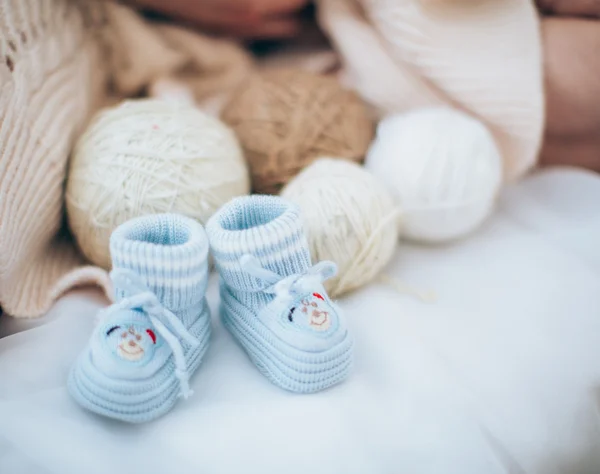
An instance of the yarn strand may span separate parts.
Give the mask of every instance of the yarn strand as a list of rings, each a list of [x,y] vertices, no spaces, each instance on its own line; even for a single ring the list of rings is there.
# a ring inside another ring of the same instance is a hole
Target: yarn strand
[[[399,293],[409,295],[414,297],[425,303],[431,303],[436,302],[438,298],[436,292],[429,290],[419,290],[409,286],[400,280],[382,272],[378,277],[377,280],[381,283],[391,287]]]

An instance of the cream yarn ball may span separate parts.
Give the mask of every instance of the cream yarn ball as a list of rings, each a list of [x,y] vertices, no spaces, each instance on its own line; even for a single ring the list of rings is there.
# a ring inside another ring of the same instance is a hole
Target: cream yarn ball
[[[181,101],[169,101],[157,99],[128,100],[117,106],[100,112],[76,144],[71,160],[66,192],[66,201],[69,224],[83,254],[93,263],[106,269],[110,268],[109,237],[113,230],[123,222],[141,215],[169,212],[184,214],[204,223],[221,206],[232,198],[249,192],[249,176],[242,152],[234,133],[218,120]]]
[[[313,261],[330,260],[338,265],[338,275],[325,283],[326,289],[334,297],[364,285],[373,279],[390,260],[397,245],[398,236],[397,213],[392,197],[382,184],[361,166],[344,160],[321,158],[309,166],[289,182],[282,191],[281,196],[299,205]]]
[[[401,212],[401,236],[411,240],[423,242],[441,242],[455,239],[474,231],[491,214],[502,183],[502,161],[500,153],[491,134],[482,123],[461,112],[448,108],[429,108],[387,117],[379,124],[376,137],[367,155],[365,167],[386,184],[392,193]]]

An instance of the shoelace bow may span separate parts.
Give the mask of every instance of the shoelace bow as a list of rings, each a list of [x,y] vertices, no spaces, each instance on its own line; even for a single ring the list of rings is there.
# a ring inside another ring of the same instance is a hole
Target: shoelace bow
[[[243,269],[249,274],[265,282],[267,286],[255,291],[258,292],[264,292],[275,295],[275,298],[283,303],[285,303],[297,296],[309,293],[314,289],[315,285],[320,284],[336,275],[337,271],[337,267],[335,263],[330,261],[322,261],[308,268],[303,272],[284,277],[263,267],[257,258],[252,255],[245,255],[240,258],[240,263]]]
[[[194,347],[198,345],[199,341],[191,335],[176,315],[162,305],[155,294],[151,292],[137,274],[132,271],[124,269],[115,269],[110,273],[113,284],[123,290],[127,296],[119,302],[114,304],[103,312],[103,318],[119,311],[141,309],[157,332],[161,335],[170,347],[173,353],[176,369],[175,374],[179,381],[181,389],[181,396],[188,398],[192,393],[189,384],[189,375],[186,365],[185,355],[180,340],[182,339]]]

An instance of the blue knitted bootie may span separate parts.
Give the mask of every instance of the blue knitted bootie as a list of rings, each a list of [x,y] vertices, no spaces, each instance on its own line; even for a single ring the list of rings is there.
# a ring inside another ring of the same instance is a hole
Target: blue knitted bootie
[[[208,239],[202,226],[192,219],[172,214],[141,216],[118,227],[111,236],[110,247],[113,265],[111,276],[115,290],[115,304],[99,313],[99,321],[88,345],[72,368],[68,383],[69,392],[80,405],[98,414],[128,422],[146,422],[163,415],[173,407],[180,395],[186,398],[190,395],[189,376],[197,369],[208,346],[211,329],[209,309],[205,301],[208,273]]]
[[[273,196],[248,196],[234,199],[210,219],[207,230],[215,262],[221,278],[221,314],[224,324],[239,342],[262,373],[278,386],[291,391],[305,393],[322,390],[345,379],[351,370],[353,343],[339,309],[329,298],[322,284],[325,279],[334,276],[336,268],[332,262],[322,262],[312,267],[306,238],[301,223],[299,208],[281,198]]]

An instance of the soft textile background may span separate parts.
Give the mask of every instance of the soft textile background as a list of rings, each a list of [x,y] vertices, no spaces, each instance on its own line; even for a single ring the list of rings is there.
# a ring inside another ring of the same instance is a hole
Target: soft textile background
[[[257,66],[240,46],[171,25],[148,23],[130,9],[108,2],[84,0],[4,0],[0,9],[0,123],[0,306],[15,317],[35,317],[43,315],[58,295],[75,286],[93,282],[107,289],[109,284],[105,271],[87,266],[66,232],[64,218],[64,189],[69,151],[93,112],[102,106],[127,96],[151,93],[166,79],[182,81],[191,88],[200,106],[217,114],[227,96]],[[377,116],[425,105],[449,105],[459,107],[482,120],[492,131],[503,154],[507,181],[520,177],[534,165],[539,147],[544,116],[539,23],[532,1],[514,0],[477,2],[416,0],[318,0],[320,24],[334,44],[336,55],[299,49],[266,63],[268,67],[287,65],[323,71],[341,62],[340,76],[369,103]]]
[[[377,283],[340,301],[356,337],[356,371],[347,383],[320,394],[299,396],[283,392],[266,382],[215,318],[214,340],[202,367],[191,382],[196,394],[160,421],[144,426],[128,426],[101,419],[80,409],[68,396],[64,385],[70,365],[89,337],[95,310],[103,303],[99,294],[74,293],[61,300],[46,318],[34,322],[0,317],[0,400],[0,473],[39,474],[102,474],[117,472],[218,474],[245,473],[327,474],[402,473],[435,474],[597,474],[600,470],[600,217],[600,176],[572,170],[548,170],[503,193],[498,214],[481,232],[464,242],[440,248],[403,247],[387,272],[420,289],[436,291],[438,302],[425,304]],[[209,291],[210,305],[217,308],[215,280]]]
[[[544,118],[542,57],[538,14],[533,2],[525,0],[479,1],[433,0],[318,0],[320,24],[331,39],[343,62],[342,79],[347,85],[357,90],[373,107],[378,116],[425,106],[440,105],[457,107],[482,120],[491,130],[503,156],[506,180],[511,181],[521,176],[535,163],[539,149]]]

